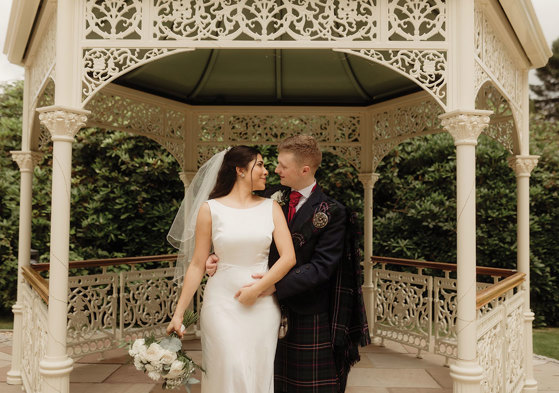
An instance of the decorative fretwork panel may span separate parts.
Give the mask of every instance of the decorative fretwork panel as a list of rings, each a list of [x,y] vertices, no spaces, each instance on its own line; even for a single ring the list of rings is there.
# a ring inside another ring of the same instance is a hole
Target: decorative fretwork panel
[[[145,270],[136,270],[113,273],[104,272],[100,274],[75,276],[69,277],[68,320],[68,355],[75,358],[92,353],[100,352],[121,347],[123,342],[129,342],[139,337],[145,337],[153,334],[157,337],[164,337],[166,327],[173,315],[181,288],[180,283],[174,281],[175,268],[172,266]],[[194,310],[199,312],[201,308],[203,285],[196,295]],[[188,330],[187,334],[197,333],[195,328]]]
[[[68,343],[68,356],[75,356],[92,352],[96,352],[111,348],[111,344],[117,339],[116,333],[117,325],[118,275],[114,274],[106,274],[82,276],[74,276],[69,278],[68,319],[67,327]]]
[[[43,359],[46,352],[48,319],[47,318],[48,310],[46,305],[36,291],[25,282],[20,282],[19,287],[22,293],[22,305],[23,309],[22,320],[22,362],[21,367],[23,383],[26,392],[32,393],[36,393],[40,392],[44,382],[39,370],[39,362]]]
[[[88,125],[108,129],[119,130],[147,137],[159,143],[170,152],[181,166],[183,165],[183,140],[185,132],[186,113],[175,109],[163,104],[156,104],[145,101],[138,100],[111,93],[101,92],[85,107],[92,112],[88,119]]]
[[[445,1],[439,0],[430,1],[428,0],[394,0],[388,2],[388,35],[390,40],[415,41],[437,40],[440,41],[445,40],[447,33],[447,6]]]
[[[124,70],[129,70],[149,61],[177,51],[177,49],[165,48],[91,48],[83,50],[81,71],[82,69],[82,101],[86,102],[101,85],[114,79]]]
[[[126,342],[141,336],[148,335],[152,333],[156,336],[161,336],[165,334],[165,329],[174,312],[180,291],[179,287],[173,280],[175,271],[175,267],[149,270],[125,272],[120,273],[120,299],[121,319],[120,324],[122,332],[122,337]]]
[[[491,25],[488,19],[481,9],[476,6],[475,15],[475,53],[478,58],[481,65],[493,81],[502,87],[506,96],[518,109],[521,105],[521,97],[522,91],[520,83],[520,70],[511,56],[510,51]]]
[[[42,37],[36,37],[40,40],[33,55],[33,60],[28,64],[31,64],[30,71],[30,77],[29,81],[30,87],[30,104],[32,105],[37,102],[41,91],[48,82],[54,71],[56,50],[56,16],[53,16],[45,32]]]
[[[477,347],[479,362],[483,370],[483,378],[481,384],[481,392],[486,393],[516,393],[522,391],[525,375],[524,360],[523,309],[523,290],[509,297],[503,302],[478,319],[478,338]]]
[[[456,305],[457,283],[456,279],[448,278],[434,277],[434,294],[433,298],[434,302],[434,352],[449,358],[457,358],[456,315],[457,311]]]
[[[369,50],[361,55],[389,66],[408,76],[429,91],[442,103],[446,103],[448,27],[449,3],[444,0],[390,0],[382,7],[380,0],[344,0],[340,1],[320,0],[285,0],[281,1],[259,0],[189,0],[183,1],[161,0],[111,0],[105,1],[81,0],[80,37],[82,101],[87,102],[101,87],[128,70],[171,53],[199,48],[236,48],[241,47],[262,48],[277,47]],[[401,50],[388,50],[396,44],[399,49],[402,42],[408,42],[411,49]]]
[[[48,83],[40,96],[37,103],[30,116],[34,116],[36,123],[36,128],[39,134],[38,139],[37,146],[39,150],[44,151],[47,147],[51,141],[51,135],[47,128],[43,124],[38,121],[38,116],[35,112],[35,108],[39,108],[54,105],[54,93],[55,87],[53,79],[49,79]]]
[[[512,111],[508,102],[491,83],[486,83],[479,91],[476,100],[476,108],[480,109],[493,111],[490,120],[489,126],[485,128],[482,132],[498,142],[512,154],[515,149],[514,135],[516,127]]]
[[[479,322],[483,329],[477,343],[478,359],[479,363],[483,370],[483,379],[481,383],[481,391],[484,393],[500,393],[504,391],[502,372],[504,371],[504,364],[506,354],[504,350],[505,338],[502,324],[501,322],[504,317],[503,308],[495,310],[492,314],[488,314]]]
[[[397,272],[381,269],[373,269],[373,286],[375,290],[375,310],[374,335],[406,344],[428,352],[430,346],[432,305],[431,299],[432,289],[432,277],[417,274],[402,272]]]
[[[153,12],[153,38],[159,40],[253,40],[257,41],[290,40],[375,40],[378,36],[379,13],[374,0],[331,1],[327,0],[303,1],[232,1],[210,0],[189,1],[155,0]]]
[[[253,112],[249,113],[206,113],[200,112],[195,114],[198,120],[198,153],[198,167],[218,151],[229,146],[243,144],[261,144],[276,145],[282,140],[290,136],[303,133],[314,136],[325,151],[329,151],[344,158],[357,169],[361,168],[362,162],[362,133],[364,114],[357,112],[353,114],[345,113],[336,113],[294,114],[286,113],[258,114]]]
[[[363,49],[353,49],[349,50],[340,50],[340,51],[358,56],[373,61],[391,68],[408,77],[432,95],[439,103],[443,108],[446,107],[448,78],[447,67],[447,55],[446,51],[440,50],[388,50]]]
[[[405,140],[413,137],[442,132],[443,130],[438,116],[444,112],[442,108],[432,99],[425,97],[423,99],[392,106],[388,109],[372,112],[373,142],[372,152],[373,170],[375,170],[383,158],[396,146]]]
[[[83,20],[85,24],[84,36],[88,39],[137,39],[141,38],[143,1],[103,0],[105,1],[85,1],[85,17]]]

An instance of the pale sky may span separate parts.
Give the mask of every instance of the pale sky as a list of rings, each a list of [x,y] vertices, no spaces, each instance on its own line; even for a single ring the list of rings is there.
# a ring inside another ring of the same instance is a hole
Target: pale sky
[[[9,17],[12,0],[0,0],[0,83],[14,80],[23,79],[23,68],[9,63],[6,56],[3,53],[4,44]],[[559,23],[558,19],[559,13],[559,0],[532,0],[536,13],[538,16],[544,34],[549,44],[559,37]],[[530,83],[537,83],[537,79],[531,75]]]

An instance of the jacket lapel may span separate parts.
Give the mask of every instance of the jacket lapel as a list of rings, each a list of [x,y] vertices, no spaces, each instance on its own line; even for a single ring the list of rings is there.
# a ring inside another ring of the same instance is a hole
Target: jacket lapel
[[[293,218],[289,226],[291,232],[293,233],[294,230],[299,228],[302,224],[306,223],[309,219],[314,213],[315,208],[323,199],[323,193],[318,185],[314,192],[312,192],[308,199],[300,208],[296,213]]]

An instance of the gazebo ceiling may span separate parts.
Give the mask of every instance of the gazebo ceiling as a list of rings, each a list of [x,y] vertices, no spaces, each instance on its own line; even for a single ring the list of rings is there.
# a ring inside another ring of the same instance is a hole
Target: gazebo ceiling
[[[169,56],[142,66],[118,78],[116,84],[143,91],[193,105],[315,105],[364,106],[419,91],[420,87],[407,78],[392,70],[358,57],[330,50],[278,49],[200,49]]]

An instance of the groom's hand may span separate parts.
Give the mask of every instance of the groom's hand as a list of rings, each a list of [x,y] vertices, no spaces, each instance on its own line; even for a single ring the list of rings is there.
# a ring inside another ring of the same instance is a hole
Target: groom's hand
[[[219,260],[219,257],[215,254],[211,254],[206,261],[206,272],[209,276],[213,276],[217,270],[217,264]]]
[[[270,286],[270,287],[260,294],[260,297],[273,295],[272,294],[276,291],[275,285]],[[263,274],[253,274],[252,277],[254,279],[261,279],[263,276]]]

